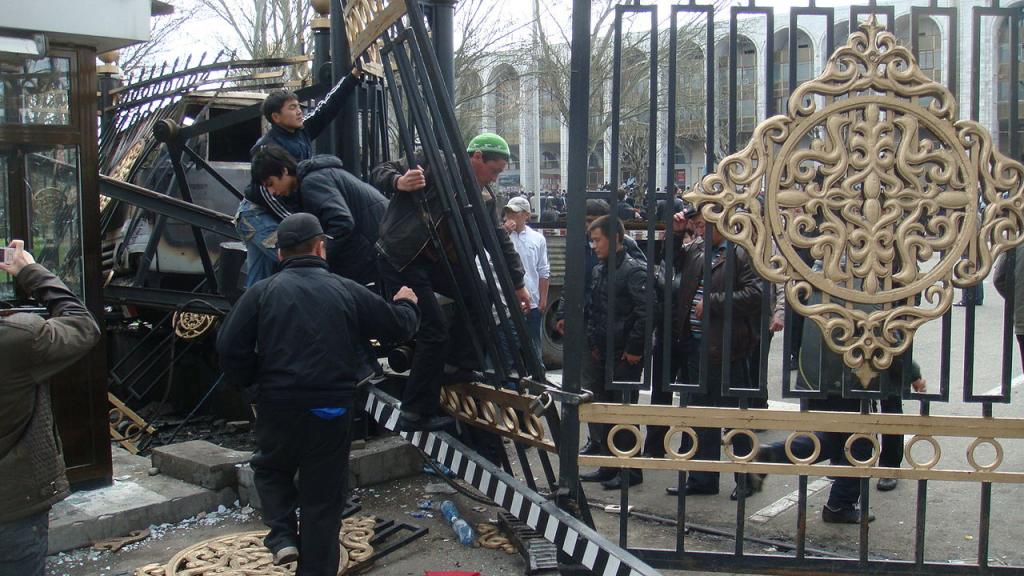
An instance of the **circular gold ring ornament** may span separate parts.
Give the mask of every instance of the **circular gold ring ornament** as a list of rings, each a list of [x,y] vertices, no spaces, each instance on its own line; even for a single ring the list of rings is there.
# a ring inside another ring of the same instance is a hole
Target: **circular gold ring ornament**
[[[610,452],[615,456],[621,458],[630,458],[636,455],[640,450],[642,444],[640,430],[636,425],[628,424],[617,424],[610,429],[607,438],[607,445]],[[635,441],[632,447],[627,451],[620,450],[615,443],[614,438],[618,431],[627,431],[634,437]]]
[[[1003,450],[1001,445],[995,438],[976,438],[969,446],[967,450],[967,458],[969,463],[976,471],[983,472],[989,472],[993,471],[1001,465],[1003,458]],[[993,461],[986,465],[979,465],[975,458],[975,451],[984,444],[988,444],[992,446],[995,451],[995,455]]]
[[[801,431],[795,431],[788,436],[785,442],[785,452],[789,460],[795,464],[810,465],[817,462],[820,452],[821,446],[819,438],[813,433]],[[792,441],[802,436],[807,437],[811,439],[813,446],[812,454],[806,458],[798,458],[792,451]]]
[[[877,463],[880,453],[880,448],[877,436],[872,434],[854,433],[848,437],[844,445],[844,452],[847,459],[853,466],[860,467],[869,467],[873,466]],[[852,452],[852,444],[861,438],[869,441],[872,446],[872,456],[866,460],[859,460],[853,457]]]
[[[663,444],[667,455],[672,459],[689,460],[695,455],[698,445],[698,438],[693,428],[688,426],[684,426],[673,425],[669,429],[665,436]],[[684,453],[677,452],[672,446],[672,438],[678,433],[683,433],[689,436],[691,440],[691,447]]]
[[[722,440],[726,454],[732,461],[744,463],[753,461],[756,457],[759,445],[758,437],[752,430],[746,429],[733,429],[728,431]],[[751,450],[745,455],[741,457],[736,455],[733,449],[733,440],[738,435],[743,435],[748,437],[751,441]]]
[[[910,466],[916,469],[931,469],[938,463],[941,457],[941,447],[934,437],[927,435],[914,435],[906,444],[904,452],[904,456]],[[922,463],[918,463],[913,456],[912,449],[917,443],[922,441],[931,445],[933,450],[933,454],[931,459]]]

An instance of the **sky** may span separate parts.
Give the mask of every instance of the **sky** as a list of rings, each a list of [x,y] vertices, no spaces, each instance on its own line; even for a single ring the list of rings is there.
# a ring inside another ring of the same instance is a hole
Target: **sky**
[[[199,15],[175,37],[168,42],[166,54],[168,60],[193,54],[195,60],[204,50],[212,55],[222,48],[222,39],[231,39],[231,34],[226,24],[209,15]],[[532,10],[532,0],[485,0],[494,4],[494,9],[488,13],[499,14],[515,24],[529,21]],[[561,26],[568,35],[571,17],[571,0],[541,0],[541,22],[557,21],[562,22]],[[776,15],[786,14],[792,6],[808,6],[807,0],[757,0],[756,6],[770,6],[776,8]],[[670,6],[681,0],[657,0],[659,20],[667,20]],[[848,6],[851,2],[836,0],[817,0],[816,5],[820,7]],[[186,7],[194,4],[196,0],[168,0],[177,7]],[[745,6],[749,3],[745,0],[732,0],[731,5]],[[880,5],[892,5],[894,0],[879,0]],[[521,33],[525,37],[530,31],[525,26]],[[728,11],[724,10],[720,17],[727,18]],[[698,1],[707,5],[710,0]],[[855,4],[866,4],[866,1],[859,1]],[[456,37],[456,46],[460,39]],[[652,2],[641,2],[647,4]]]

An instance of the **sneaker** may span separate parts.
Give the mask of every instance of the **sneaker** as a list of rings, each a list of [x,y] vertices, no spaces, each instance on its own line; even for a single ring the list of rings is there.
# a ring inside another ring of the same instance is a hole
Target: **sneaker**
[[[286,546],[274,552],[273,556],[274,560],[274,565],[279,566],[295,562],[299,559],[299,552],[297,547],[293,546]]]

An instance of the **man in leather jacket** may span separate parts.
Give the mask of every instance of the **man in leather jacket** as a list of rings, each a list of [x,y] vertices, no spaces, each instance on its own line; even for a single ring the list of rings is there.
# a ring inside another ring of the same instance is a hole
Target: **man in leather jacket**
[[[731,338],[728,358],[724,353],[726,281],[728,243],[715,226],[711,239],[703,238],[676,248],[674,267],[679,283],[673,303],[674,353],[685,355],[687,375],[692,382],[699,382],[703,375],[707,385],[706,393],[691,395],[687,404],[694,406],[738,406],[738,397],[723,394],[723,386],[745,388],[749,386],[748,363],[747,359],[758,343],[762,293],[762,283],[754,271],[749,255],[740,247],[735,247],[735,261],[732,272],[732,311]],[[697,428],[698,446],[694,459],[717,460],[721,457],[721,428]],[[687,494],[717,494],[719,490],[719,472],[696,471],[689,473],[685,487]],[[738,455],[748,454],[751,449],[749,438],[738,434],[733,441],[734,452]],[[710,288],[704,286],[705,249],[713,250]],[[709,357],[707,375],[701,374],[701,341],[706,339]],[[761,476],[748,475],[747,496],[760,489]],[[705,222],[698,213],[693,219],[693,229],[699,234],[705,230]],[[730,382],[722,384],[723,365],[728,362],[730,366]],[[669,487],[669,494],[676,494],[676,487]],[[734,489],[730,498],[739,497]],[[711,314],[705,324],[705,314]]]
[[[489,321],[485,319],[457,318],[454,329],[436,298],[435,293],[451,297],[460,291],[456,283],[468,274],[476,275],[474,263],[458,263],[453,256],[455,250],[449,238],[438,185],[430,166],[424,166],[422,160],[405,159],[378,165],[370,172],[370,182],[389,197],[390,203],[382,221],[377,248],[380,254],[378,265],[386,291],[390,292],[400,285],[408,285],[419,297],[421,318],[410,374],[404,388],[398,428],[404,430],[439,430],[453,423],[452,419],[441,412],[439,397],[446,362],[464,372],[473,368],[467,333],[469,325]],[[530,298],[524,283],[524,269],[507,232],[498,220],[490,187],[507,165],[510,154],[507,143],[498,134],[484,133],[473,138],[467,146],[471,166],[493,218],[493,225],[523,313],[529,312]],[[441,240],[444,254],[437,253],[429,226],[433,226]],[[449,275],[441,259],[448,257],[457,277]],[[427,213],[422,212],[417,194],[421,194]],[[454,337],[448,331],[457,329],[467,334]]]
[[[587,336],[590,353],[584,356],[581,379],[584,388],[591,390],[598,401],[621,402],[625,393],[627,402],[636,402],[637,394],[635,390],[625,392],[607,389],[607,354],[612,354],[613,373],[610,379],[616,382],[636,382],[640,380],[643,367],[642,363],[647,335],[645,323],[645,315],[648,293],[646,264],[630,256],[624,248],[625,230],[620,220],[615,227],[610,216],[602,216],[594,221],[588,229],[593,249],[599,261],[593,273],[590,307],[587,323]],[[580,475],[581,481],[601,481],[606,489],[620,488],[621,477],[616,469],[600,467],[597,471]],[[589,424],[590,442],[601,443],[599,454],[610,454],[607,437],[610,427],[604,424]],[[627,478],[630,486],[643,482],[642,470],[630,469]],[[615,262],[614,284],[609,274],[609,263],[613,258]],[[609,314],[609,302],[614,306],[614,314]],[[608,350],[609,335],[613,344]]]
[[[43,576],[48,542],[48,513],[53,504],[65,498],[69,491],[60,443],[56,435],[50,397],[49,379],[78,360],[98,342],[100,335],[98,326],[84,305],[57,277],[40,265],[25,251],[21,239],[11,242],[13,257],[8,265],[0,262],[0,270],[13,276],[22,290],[48,309],[48,320],[37,314],[19,313],[0,317],[0,365],[4,371],[0,383],[0,574],[16,574],[20,576]]]

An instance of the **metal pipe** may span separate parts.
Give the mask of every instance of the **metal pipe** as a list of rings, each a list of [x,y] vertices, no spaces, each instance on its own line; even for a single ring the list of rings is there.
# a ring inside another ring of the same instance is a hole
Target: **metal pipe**
[[[426,0],[422,2],[430,7],[427,12],[431,28],[434,50],[437,56],[441,77],[444,82],[450,97],[454,100],[454,90],[455,86],[454,75],[454,13],[456,0]]]
[[[336,120],[332,125],[331,139],[335,147],[335,154],[341,159],[346,170],[361,178],[361,174],[358,122],[358,100],[349,93]],[[332,81],[337,81],[346,75],[351,69],[353,61],[345,28],[344,15],[345,0],[331,0],[330,20],[331,38],[330,36]]]
[[[566,281],[563,291],[566,325],[565,349],[569,351],[582,351],[586,349],[583,321],[585,261],[587,248],[583,243],[585,221],[588,148],[591,36],[590,0],[573,0],[572,37],[570,64],[570,102],[568,176],[567,184],[568,208],[566,250]],[[578,480],[579,412],[577,406],[563,402],[559,450],[559,489],[557,502],[564,510],[582,501],[582,490]],[[580,392],[581,363],[568,361],[563,367],[563,388],[569,392]]]
[[[331,44],[331,21],[328,13],[318,13],[317,17],[312,20],[311,25],[313,36],[313,61],[312,65],[313,83],[330,85],[332,77],[330,66],[331,66],[330,52]],[[335,155],[334,142],[327,131],[323,131],[314,141],[314,149],[317,154],[328,154]]]

